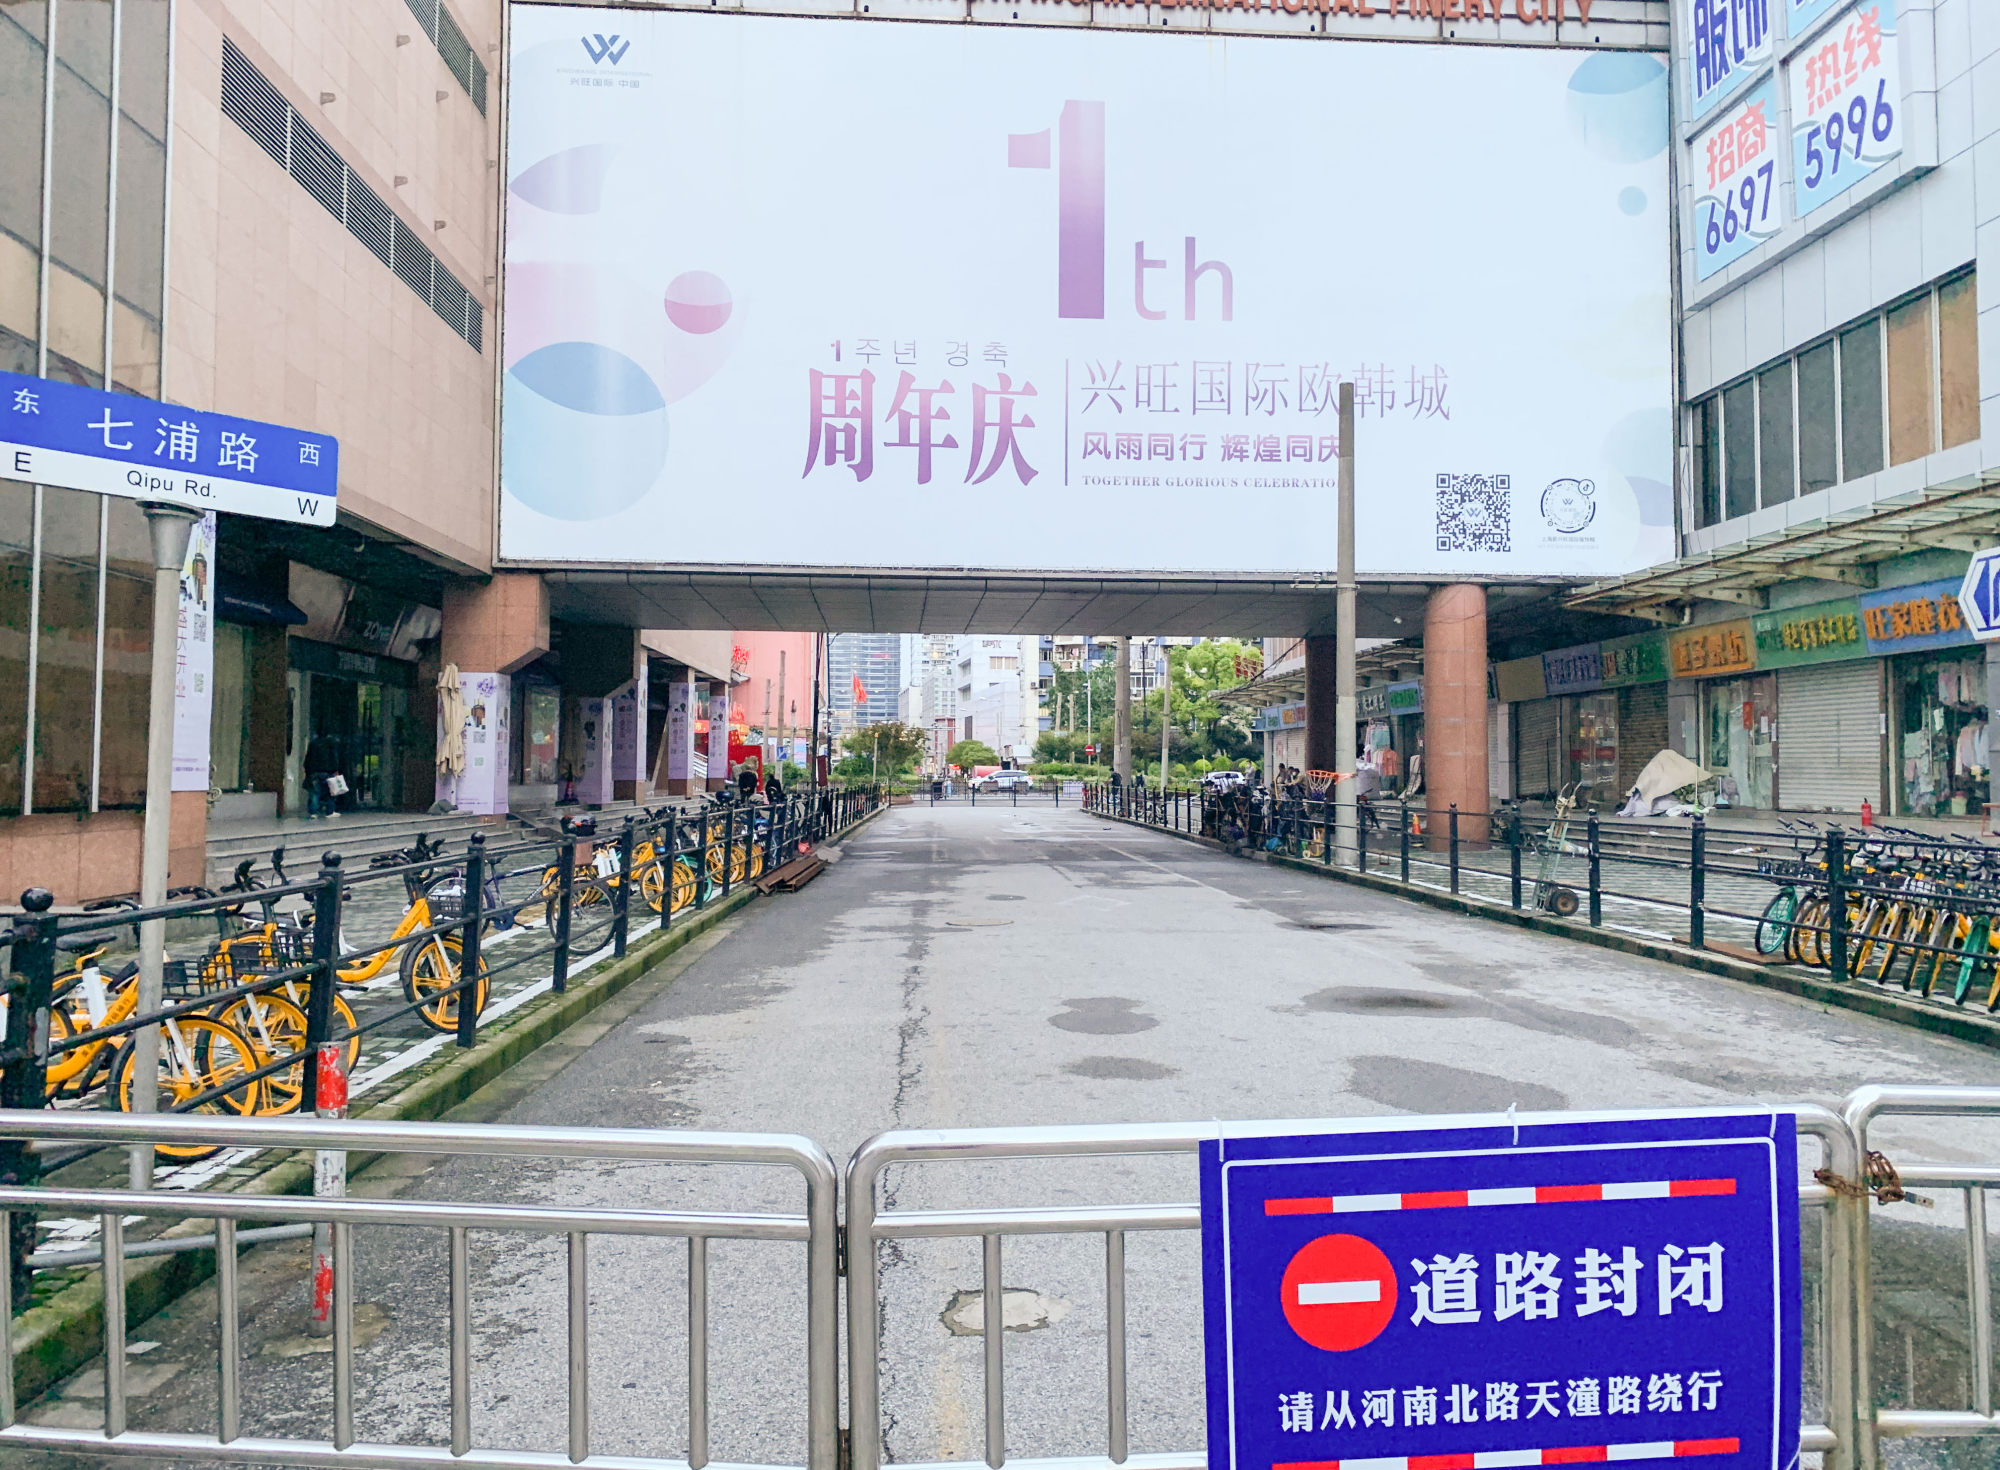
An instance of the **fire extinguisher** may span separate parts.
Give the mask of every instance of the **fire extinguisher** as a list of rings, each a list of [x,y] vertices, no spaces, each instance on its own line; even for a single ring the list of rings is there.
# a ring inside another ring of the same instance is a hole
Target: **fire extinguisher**
[[[1871,800],[1864,798],[1860,808],[1860,822],[1863,827],[1871,827],[1874,823],[1874,817]]]

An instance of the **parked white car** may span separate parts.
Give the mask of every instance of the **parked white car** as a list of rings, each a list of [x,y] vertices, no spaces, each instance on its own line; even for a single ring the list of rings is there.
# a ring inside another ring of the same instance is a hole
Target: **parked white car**
[[[1033,778],[1027,771],[1004,769],[974,777],[970,785],[974,791],[998,790],[1003,792],[1017,789],[1025,791],[1032,789]]]
[[[1202,784],[1210,790],[1222,791],[1244,784],[1247,779],[1243,772],[1231,769],[1224,769],[1210,772],[1202,778]]]

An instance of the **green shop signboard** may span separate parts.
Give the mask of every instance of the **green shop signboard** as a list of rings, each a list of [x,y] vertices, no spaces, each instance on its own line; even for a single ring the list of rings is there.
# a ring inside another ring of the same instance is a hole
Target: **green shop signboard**
[[[1666,637],[1664,633],[1643,633],[1603,642],[1600,646],[1601,685],[1608,688],[1662,681],[1669,677]]]
[[[1757,668],[1770,669],[1865,657],[1869,652],[1858,601],[1848,598],[1801,607],[1757,613],[1753,620]]]

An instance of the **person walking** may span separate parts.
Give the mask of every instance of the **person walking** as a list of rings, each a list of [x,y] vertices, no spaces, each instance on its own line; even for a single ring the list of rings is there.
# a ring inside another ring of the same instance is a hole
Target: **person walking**
[[[307,790],[308,818],[336,815],[339,796],[345,792],[346,783],[338,768],[340,764],[336,744],[330,736],[321,733],[310,740],[302,763]]]

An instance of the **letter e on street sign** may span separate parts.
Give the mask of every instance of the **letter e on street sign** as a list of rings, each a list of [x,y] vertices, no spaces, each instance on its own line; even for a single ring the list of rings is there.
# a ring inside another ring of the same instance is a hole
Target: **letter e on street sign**
[[[1699,1460],[1703,1470],[1792,1470],[1801,1436],[1797,1130],[1791,1113],[1756,1114],[1546,1114],[1520,1119],[1356,1120],[1327,1135],[1229,1134],[1200,1145],[1209,1464],[1216,1470],[1464,1470],[1601,1461]]]
[[[1958,601],[1968,627],[1978,641],[2000,641],[2000,548],[1988,548],[1975,554],[1961,584]]]

